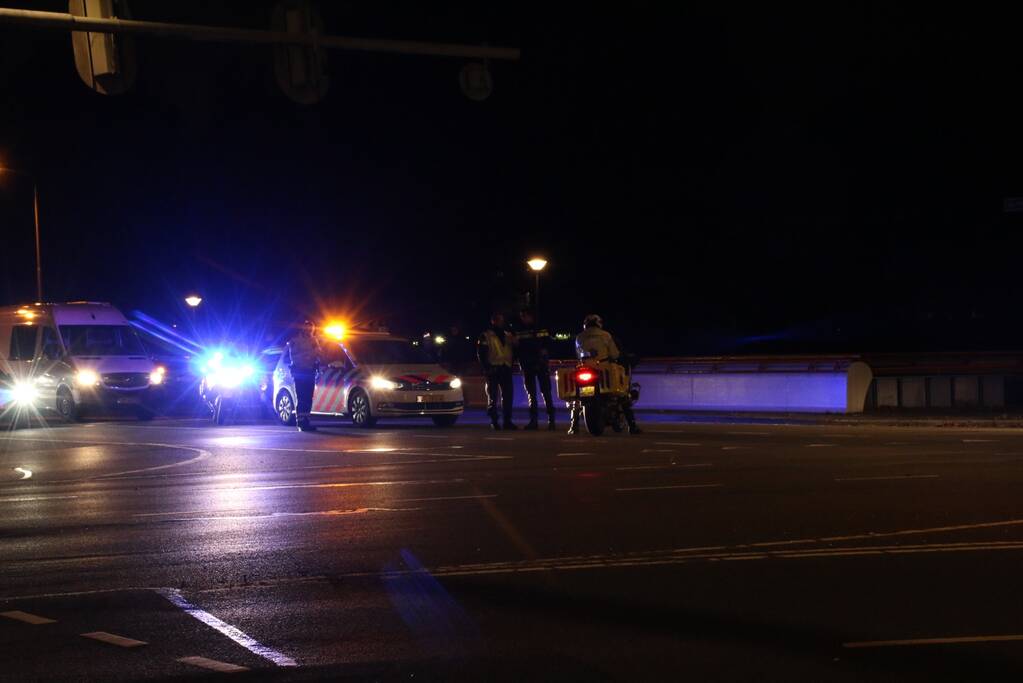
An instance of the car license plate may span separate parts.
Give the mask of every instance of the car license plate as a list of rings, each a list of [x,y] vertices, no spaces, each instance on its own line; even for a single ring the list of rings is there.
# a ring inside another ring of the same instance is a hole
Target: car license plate
[[[586,386],[584,387],[580,387],[579,392],[580,396],[595,396],[595,386]]]
[[[444,397],[440,395],[417,395],[417,403],[432,403],[443,402]]]

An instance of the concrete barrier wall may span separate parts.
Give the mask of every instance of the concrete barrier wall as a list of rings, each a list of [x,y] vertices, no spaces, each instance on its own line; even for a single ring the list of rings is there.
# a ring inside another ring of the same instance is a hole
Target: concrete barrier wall
[[[851,363],[846,370],[827,372],[782,372],[636,373],[633,379],[642,385],[638,409],[809,412],[862,412],[872,377],[869,367],[862,363]],[[464,388],[467,404],[476,407],[486,405],[482,377],[464,377]],[[521,408],[528,405],[521,375],[514,374],[514,406]],[[552,387],[556,381],[552,372]]]

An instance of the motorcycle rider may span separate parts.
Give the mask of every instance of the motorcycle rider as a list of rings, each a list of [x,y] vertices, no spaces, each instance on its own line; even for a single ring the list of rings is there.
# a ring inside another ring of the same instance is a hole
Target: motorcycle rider
[[[603,329],[603,320],[599,315],[589,314],[584,318],[582,331],[575,339],[576,354],[579,359],[590,358],[600,362],[614,362],[624,364],[631,377],[631,368],[625,364],[618,346],[613,336]],[[622,409],[629,427],[629,434],[639,434],[643,432],[637,425],[630,400],[626,399],[623,403]],[[580,413],[580,408],[576,404],[571,411],[571,422],[568,434],[574,434],[578,432]]]
[[[304,325],[303,333],[290,340],[287,345],[291,370],[296,392],[296,423],[299,431],[315,431],[315,427],[309,421],[312,406],[316,377],[319,367],[322,348],[315,323],[307,320]]]
[[[482,332],[477,341],[477,355],[485,375],[485,386],[488,402],[487,412],[493,429],[514,430],[518,428],[512,423],[513,391],[512,371],[514,336],[505,329],[504,313],[496,312],[491,315],[491,326]],[[497,403],[500,394],[503,422],[498,422]]]
[[[522,328],[516,334],[516,352],[528,398],[530,420],[524,429],[529,430],[538,430],[538,417],[537,384],[544,403],[548,420],[548,429],[553,431],[555,427],[555,409],[551,394],[548,342],[550,336],[548,330],[536,328],[536,319],[531,309],[522,309],[519,315]]]

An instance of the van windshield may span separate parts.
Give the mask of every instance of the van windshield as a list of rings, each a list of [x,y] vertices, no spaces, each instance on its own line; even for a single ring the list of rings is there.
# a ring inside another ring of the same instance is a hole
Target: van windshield
[[[73,356],[124,356],[145,355],[145,351],[135,331],[127,325],[61,325],[59,329],[68,353]]]

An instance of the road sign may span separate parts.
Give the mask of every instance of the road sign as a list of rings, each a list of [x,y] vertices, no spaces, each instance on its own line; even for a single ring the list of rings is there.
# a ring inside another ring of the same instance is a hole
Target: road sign
[[[475,101],[485,101],[493,92],[493,80],[488,65],[484,62],[471,62],[464,65],[460,71],[459,80],[463,94],[469,99]]]
[[[325,50],[313,40],[312,44],[279,44],[274,47],[275,74],[278,85],[291,100],[301,104],[314,104],[322,100],[330,87]],[[274,8],[272,24],[274,30],[291,34],[306,34],[314,37],[323,35],[323,22],[318,12],[305,0],[281,0]]]
[[[74,58],[77,72],[84,83],[98,93],[110,95],[121,94],[130,88],[137,74],[134,38],[127,35],[73,31],[71,35]],[[130,16],[126,0],[69,0],[69,13],[76,16],[102,19],[125,18]]]

